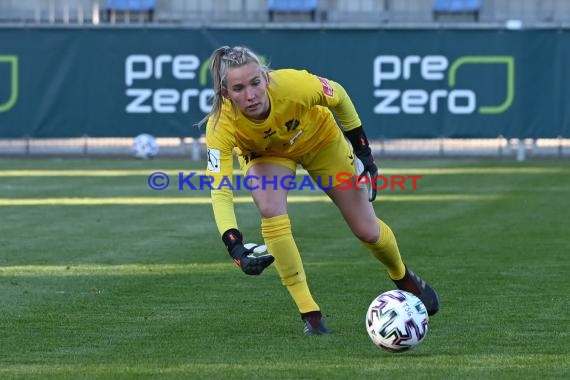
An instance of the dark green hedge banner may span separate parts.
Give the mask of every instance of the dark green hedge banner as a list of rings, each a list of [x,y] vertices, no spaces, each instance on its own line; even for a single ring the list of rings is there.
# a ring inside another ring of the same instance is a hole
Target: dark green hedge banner
[[[193,126],[210,108],[209,96],[211,92],[207,61],[212,50],[221,45],[247,45],[262,55],[273,68],[303,68],[342,83],[351,95],[371,138],[424,137],[570,137],[570,36],[566,30],[505,31],[501,30],[247,30],[209,29],[117,29],[97,28],[79,29],[9,28],[0,30],[0,138],[36,137],[131,136],[144,132],[159,136],[196,136],[202,133]]]

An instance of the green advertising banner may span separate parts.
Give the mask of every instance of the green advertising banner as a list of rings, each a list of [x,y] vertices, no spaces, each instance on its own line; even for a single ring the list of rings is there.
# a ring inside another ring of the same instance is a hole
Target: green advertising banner
[[[0,28],[0,138],[41,137],[130,137],[144,132],[159,136],[198,136],[204,132],[194,126],[211,108],[210,96],[212,92],[207,65],[211,51],[222,45],[247,45],[263,56],[272,68],[301,68],[341,83],[351,96],[371,138],[458,137],[570,137],[570,64],[570,36],[566,30],[394,30],[339,29],[335,30],[127,28]]]

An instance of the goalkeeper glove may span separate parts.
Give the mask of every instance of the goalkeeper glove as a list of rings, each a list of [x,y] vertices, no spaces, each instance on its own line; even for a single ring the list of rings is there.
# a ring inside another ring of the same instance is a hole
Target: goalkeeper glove
[[[368,197],[369,201],[372,202],[375,200],[377,193],[377,184],[376,184],[378,173],[378,169],[374,161],[370,147],[362,126],[345,132],[345,136],[347,137],[351,144],[357,157],[361,162],[364,170],[356,175],[363,176],[369,176]]]
[[[243,272],[249,275],[258,275],[262,273],[264,269],[273,263],[274,257],[269,254],[264,254],[256,257],[255,254],[266,252],[266,247],[262,245],[261,246],[249,243],[244,245],[243,242],[243,237],[240,231],[232,228],[228,230],[222,235],[222,239],[227,249],[235,264],[241,268]]]

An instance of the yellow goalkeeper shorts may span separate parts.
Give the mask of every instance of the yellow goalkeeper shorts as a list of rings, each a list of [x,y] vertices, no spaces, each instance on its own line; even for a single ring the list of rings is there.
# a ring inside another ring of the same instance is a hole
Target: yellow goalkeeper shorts
[[[296,173],[296,169],[298,165],[302,166],[319,186],[325,189],[337,185],[350,179],[356,173],[355,164],[355,156],[352,148],[349,142],[345,139],[343,134],[339,133],[333,141],[315,151],[293,158],[259,155],[247,160],[239,154],[238,158],[241,170],[246,176],[251,166],[261,163],[270,163],[285,167]]]

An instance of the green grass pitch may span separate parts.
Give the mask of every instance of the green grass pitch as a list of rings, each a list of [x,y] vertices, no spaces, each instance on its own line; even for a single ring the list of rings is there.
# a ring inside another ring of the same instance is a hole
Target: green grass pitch
[[[536,161],[521,163],[504,160],[379,160],[385,174],[422,174],[416,191],[384,191],[375,203],[376,213],[393,227],[406,263],[439,290],[442,311],[431,319],[428,337],[416,350],[394,355],[375,348],[363,327],[366,309],[375,296],[394,287],[381,265],[353,238],[336,208],[315,191],[292,191],[289,211],[311,288],[328,319],[331,336],[304,338],[297,310],[272,267],[259,277],[247,277],[233,265],[220,241],[206,191],[177,190],[177,173],[201,169],[204,165],[182,160],[6,160],[0,162],[0,378],[43,379],[251,378],[316,379],[566,379],[570,371],[569,317],[570,265],[570,161]],[[245,191],[238,191],[236,210],[241,228],[249,241],[261,241],[258,214]],[[170,188],[153,192],[147,184],[149,174],[160,169],[171,176]]]

